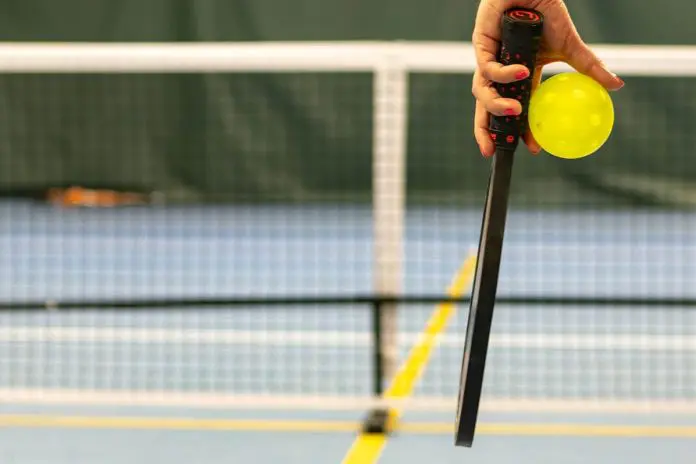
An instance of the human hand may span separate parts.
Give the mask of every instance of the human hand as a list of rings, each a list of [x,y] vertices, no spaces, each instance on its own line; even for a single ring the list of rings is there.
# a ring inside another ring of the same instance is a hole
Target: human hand
[[[518,100],[501,97],[492,85],[496,83],[508,83],[525,79],[534,71],[532,93],[540,85],[543,66],[558,61],[566,62],[577,71],[593,78],[609,90],[619,90],[625,83],[608,69],[582,40],[574,25],[563,0],[481,0],[477,14],[472,40],[477,60],[477,67],[473,79],[472,92],[476,100],[474,135],[483,156],[488,157],[495,153],[495,145],[488,130],[490,115],[503,116],[515,116],[521,113],[522,107]],[[500,23],[503,12],[514,6],[534,9],[544,14],[544,28],[535,70],[529,70],[523,65],[514,65],[504,66],[497,61],[497,53],[501,34]],[[529,150],[534,154],[538,154],[542,149],[528,130],[523,139]]]

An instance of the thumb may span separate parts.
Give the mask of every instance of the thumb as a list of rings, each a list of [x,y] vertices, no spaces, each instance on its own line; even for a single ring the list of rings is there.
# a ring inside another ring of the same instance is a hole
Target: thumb
[[[578,36],[573,40],[569,41],[568,46],[564,54],[568,59],[568,63],[579,72],[593,78],[608,90],[620,90],[624,85],[624,81],[614,73],[607,69],[605,65],[583,41]]]

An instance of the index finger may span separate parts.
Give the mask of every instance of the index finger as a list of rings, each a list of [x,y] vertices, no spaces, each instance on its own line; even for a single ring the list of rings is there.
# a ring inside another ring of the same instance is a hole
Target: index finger
[[[492,61],[496,61],[496,56],[501,36],[500,25],[500,19],[503,13],[502,9],[497,6],[494,2],[480,2],[476,16],[472,39],[476,56],[477,64],[480,68]]]
[[[526,66],[519,64],[505,66],[498,62],[497,54],[500,46],[501,33],[500,28],[500,21],[503,11],[495,7],[494,2],[482,2],[479,6],[476,21],[476,25],[473,32],[472,39],[478,69],[480,69],[484,77],[490,81],[500,83],[509,83],[527,78],[531,72]]]

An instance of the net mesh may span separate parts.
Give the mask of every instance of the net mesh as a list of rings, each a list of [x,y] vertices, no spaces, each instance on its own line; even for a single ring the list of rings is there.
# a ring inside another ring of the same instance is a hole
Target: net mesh
[[[375,228],[379,220],[386,237],[400,235],[398,222],[374,216],[375,139],[383,140],[386,152],[403,137],[408,148],[404,172],[393,158],[382,159],[385,185],[406,183],[404,241],[396,244],[404,264],[398,291],[408,295],[443,295],[477,242],[489,163],[480,157],[471,139],[470,73],[408,72],[407,115],[402,115],[392,94],[375,94],[372,72],[277,72],[231,72],[58,74],[7,74],[0,77],[1,202],[0,255],[0,393],[9,400],[171,401],[192,404],[261,403],[272,398],[317,399],[371,398],[374,345],[370,304],[327,304],[141,308],[86,307],[76,311],[16,311],[27,301],[91,301],[103,299],[257,298],[372,294],[388,263],[380,263]],[[617,114],[615,133],[600,154],[575,162],[518,154],[500,287],[500,296],[523,301],[497,306],[484,397],[487,407],[536,402],[600,402],[638,406],[696,403],[696,316],[691,279],[696,275],[693,204],[690,121],[692,76],[624,76],[628,86],[614,97]],[[454,410],[467,314],[463,305],[443,335],[414,395],[426,408]],[[436,305],[399,305],[395,325],[399,361],[405,360]],[[574,304],[569,300],[581,297],[636,300]],[[381,138],[379,131],[398,131],[399,117],[406,116],[406,131]],[[535,297],[566,298],[556,305],[533,303]],[[131,198],[142,204],[112,207]],[[376,124],[376,117],[395,118],[385,125]],[[380,97],[385,113],[375,116]]]

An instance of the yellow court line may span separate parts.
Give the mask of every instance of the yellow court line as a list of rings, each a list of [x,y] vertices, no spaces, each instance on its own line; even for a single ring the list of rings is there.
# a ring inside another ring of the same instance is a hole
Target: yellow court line
[[[391,384],[384,394],[385,399],[402,399],[410,396],[426,365],[439,336],[444,330],[456,307],[454,303],[444,303],[437,305],[427,324],[419,340],[415,343],[406,359],[397,372]],[[362,433],[355,440],[341,463],[346,464],[372,464],[377,462],[386,444],[387,438],[384,434],[368,434]],[[457,298],[463,295],[474,276],[477,255],[473,254],[466,259],[457,273],[447,292],[450,297]],[[395,424],[401,415],[400,409],[393,408],[389,412],[389,422]]]
[[[115,417],[93,416],[62,416],[40,415],[0,415],[0,427],[45,428],[88,428],[111,429],[177,430],[218,431],[311,432],[353,432],[359,429],[359,424],[353,421],[271,420],[200,419],[192,418],[158,417]]]
[[[235,431],[258,432],[272,432],[351,433],[360,430],[360,423],[355,421],[297,420],[264,420],[206,419],[163,417],[120,417],[84,416],[18,415],[0,415],[0,428],[14,427],[23,428],[69,428],[151,430]],[[530,436],[638,437],[653,438],[696,438],[696,426],[664,426],[608,424],[530,423],[515,422],[511,423],[480,423],[476,432],[485,435]],[[453,424],[441,422],[414,422],[397,424],[395,430],[406,434],[427,435],[453,434]],[[365,436],[370,446],[376,446],[379,440],[377,436]]]

